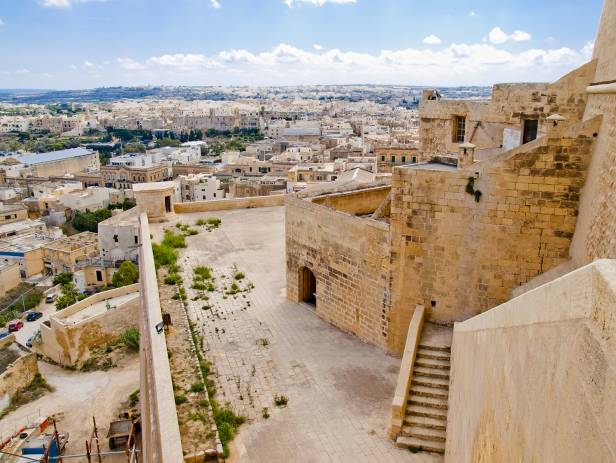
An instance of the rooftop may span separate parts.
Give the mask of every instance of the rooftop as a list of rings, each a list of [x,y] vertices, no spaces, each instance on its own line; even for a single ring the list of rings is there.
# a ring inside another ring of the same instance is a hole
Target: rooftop
[[[31,153],[15,156],[16,159],[26,165],[34,165],[57,161],[71,158],[89,155],[93,154],[95,152],[86,148],[79,147],[75,148],[43,153]]]

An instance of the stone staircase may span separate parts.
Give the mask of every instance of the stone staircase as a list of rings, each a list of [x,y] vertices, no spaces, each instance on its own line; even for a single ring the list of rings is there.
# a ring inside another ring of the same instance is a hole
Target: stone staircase
[[[424,451],[444,454],[445,450],[449,386],[450,359],[451,347],[428,341],[424,332],[418,348],[413,368],[412,378],[403,427],[396,440],[397,447],[409,448],[414,451]]]

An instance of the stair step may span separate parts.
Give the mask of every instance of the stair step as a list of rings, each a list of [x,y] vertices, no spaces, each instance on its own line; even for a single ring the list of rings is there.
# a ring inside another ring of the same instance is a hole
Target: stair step
[[[428,350],[418,349],[417,354],[417,358],[428,358],[442,360],[450,360],[450,353],[438,351],[434,351]]]
[[[419,385],[412,385],[410,392],[411,397],[414,395],[422,397],[429,397],[438,398],[444,400],[448,400],[448,390],[444,390],[440,388],[427,387]]]
[[[414,385],[428,387],[437,388],[445,390],[449,390],[449,381],[444,379],[435,378],[419,377],[414,377],[411,384]]]
[[[411,405],[420,405],[426,407],[431,407],[446,410],[448,409],[448,403],[447,399],[442,399],[431,397],[426,397],[414,395],[411,395],[407,402]]]
[[[406,419],[414,419],[414,417],[423,417],[432,418],[440,420],[444,420],[446,423],[447,417],[447,411],[439,408],[435,408],[430,406],[427,407],[422,405],[412,404],[406,407]]]
[[[438,442],[415,438],[416,437],[400,436],[396,440],[396,446],[402,448],[408,448],[413,450],[422,451],[434,452],[435,453],[444,454],[445,450],[445,446],[444,442]]]
[[[449,346],[436,346],[421,344],[417,346],[421,349],[440,352],[445,352],[450,353],[451,351],[451,347]]]
[[[447,422],[445,418],[435,418],[427,416],[409,415],[404,416],[404,423],[410,425],[420,427],[445,431]]]
[[[415,366],[430,368],[449,370],[450,368],[450,362],[448,361],[434,359],[418,358],[415,361]]]
[[[413,426],[403,426],[402,429],[401,434],[409,437],[413,437],[421,439],[444,443],[446,439],[446,431],[442,430],[425,428],[421,427]]]
[[[413,375],[417,377],[423,377],[443,379],[449,381],[449,375],[447,370],[442,370],[430,368],[426,368],[421,366],[415,366],[413,369]]]

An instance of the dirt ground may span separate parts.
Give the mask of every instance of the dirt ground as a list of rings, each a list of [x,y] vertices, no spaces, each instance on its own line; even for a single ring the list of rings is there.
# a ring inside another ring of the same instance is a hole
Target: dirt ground
[[[206,396],[204,392],[191,392],[191,386],[200,381],[197,371],[197,361],[191,350],[191,342],[188,336],[189,330],[181,301],[171,299],[177,290],[176,286],[166,285],[161,278],[159,282],[160,301],[164,311],[171,315],[172,323],[166,335],[167,346],[170,354],[170,365],[176,399],[176,406],[182,439],[182,448],[187,453],[192,453],[202,450],[215,449],[215,432],[212,428],[213,422],[207,410]],[[185,398],[185,402],[177,403],[180,397]],[[161,270],[161,275],[165,272]]]
[[[106,435],[109,424],[126,405],[128,396],[139,387],[139,354],[132,354],[123,357],[118,363],[117,367],[104,371],[85,372],[73,371],[39,361],[39,370],[49,384],[55,388],[54,392],[49,393],[35,401],[20,407],[0,421],[0,437],[4,437],[39,416],[56,416],[59,432],[69,432],[70,436],[65,454],[80,454],[85,452],[85,441],[89,438],[93,428],[91,417],[95,416],[99,430],[99,436],[102,437],[101,450],[108,450]],[[106,457],[103,462],[126,462],[126,457]],[[88,461],[84,459],[71,459],[71,461]]]

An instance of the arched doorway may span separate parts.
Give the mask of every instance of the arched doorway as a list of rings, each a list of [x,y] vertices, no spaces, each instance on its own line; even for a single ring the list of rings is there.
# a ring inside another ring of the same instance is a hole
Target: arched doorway
[[[305,267],[301,267],[299,271],[299,286],[300,300],[315,307],[316,307],[316,278],[313,272],[309,268]]]

